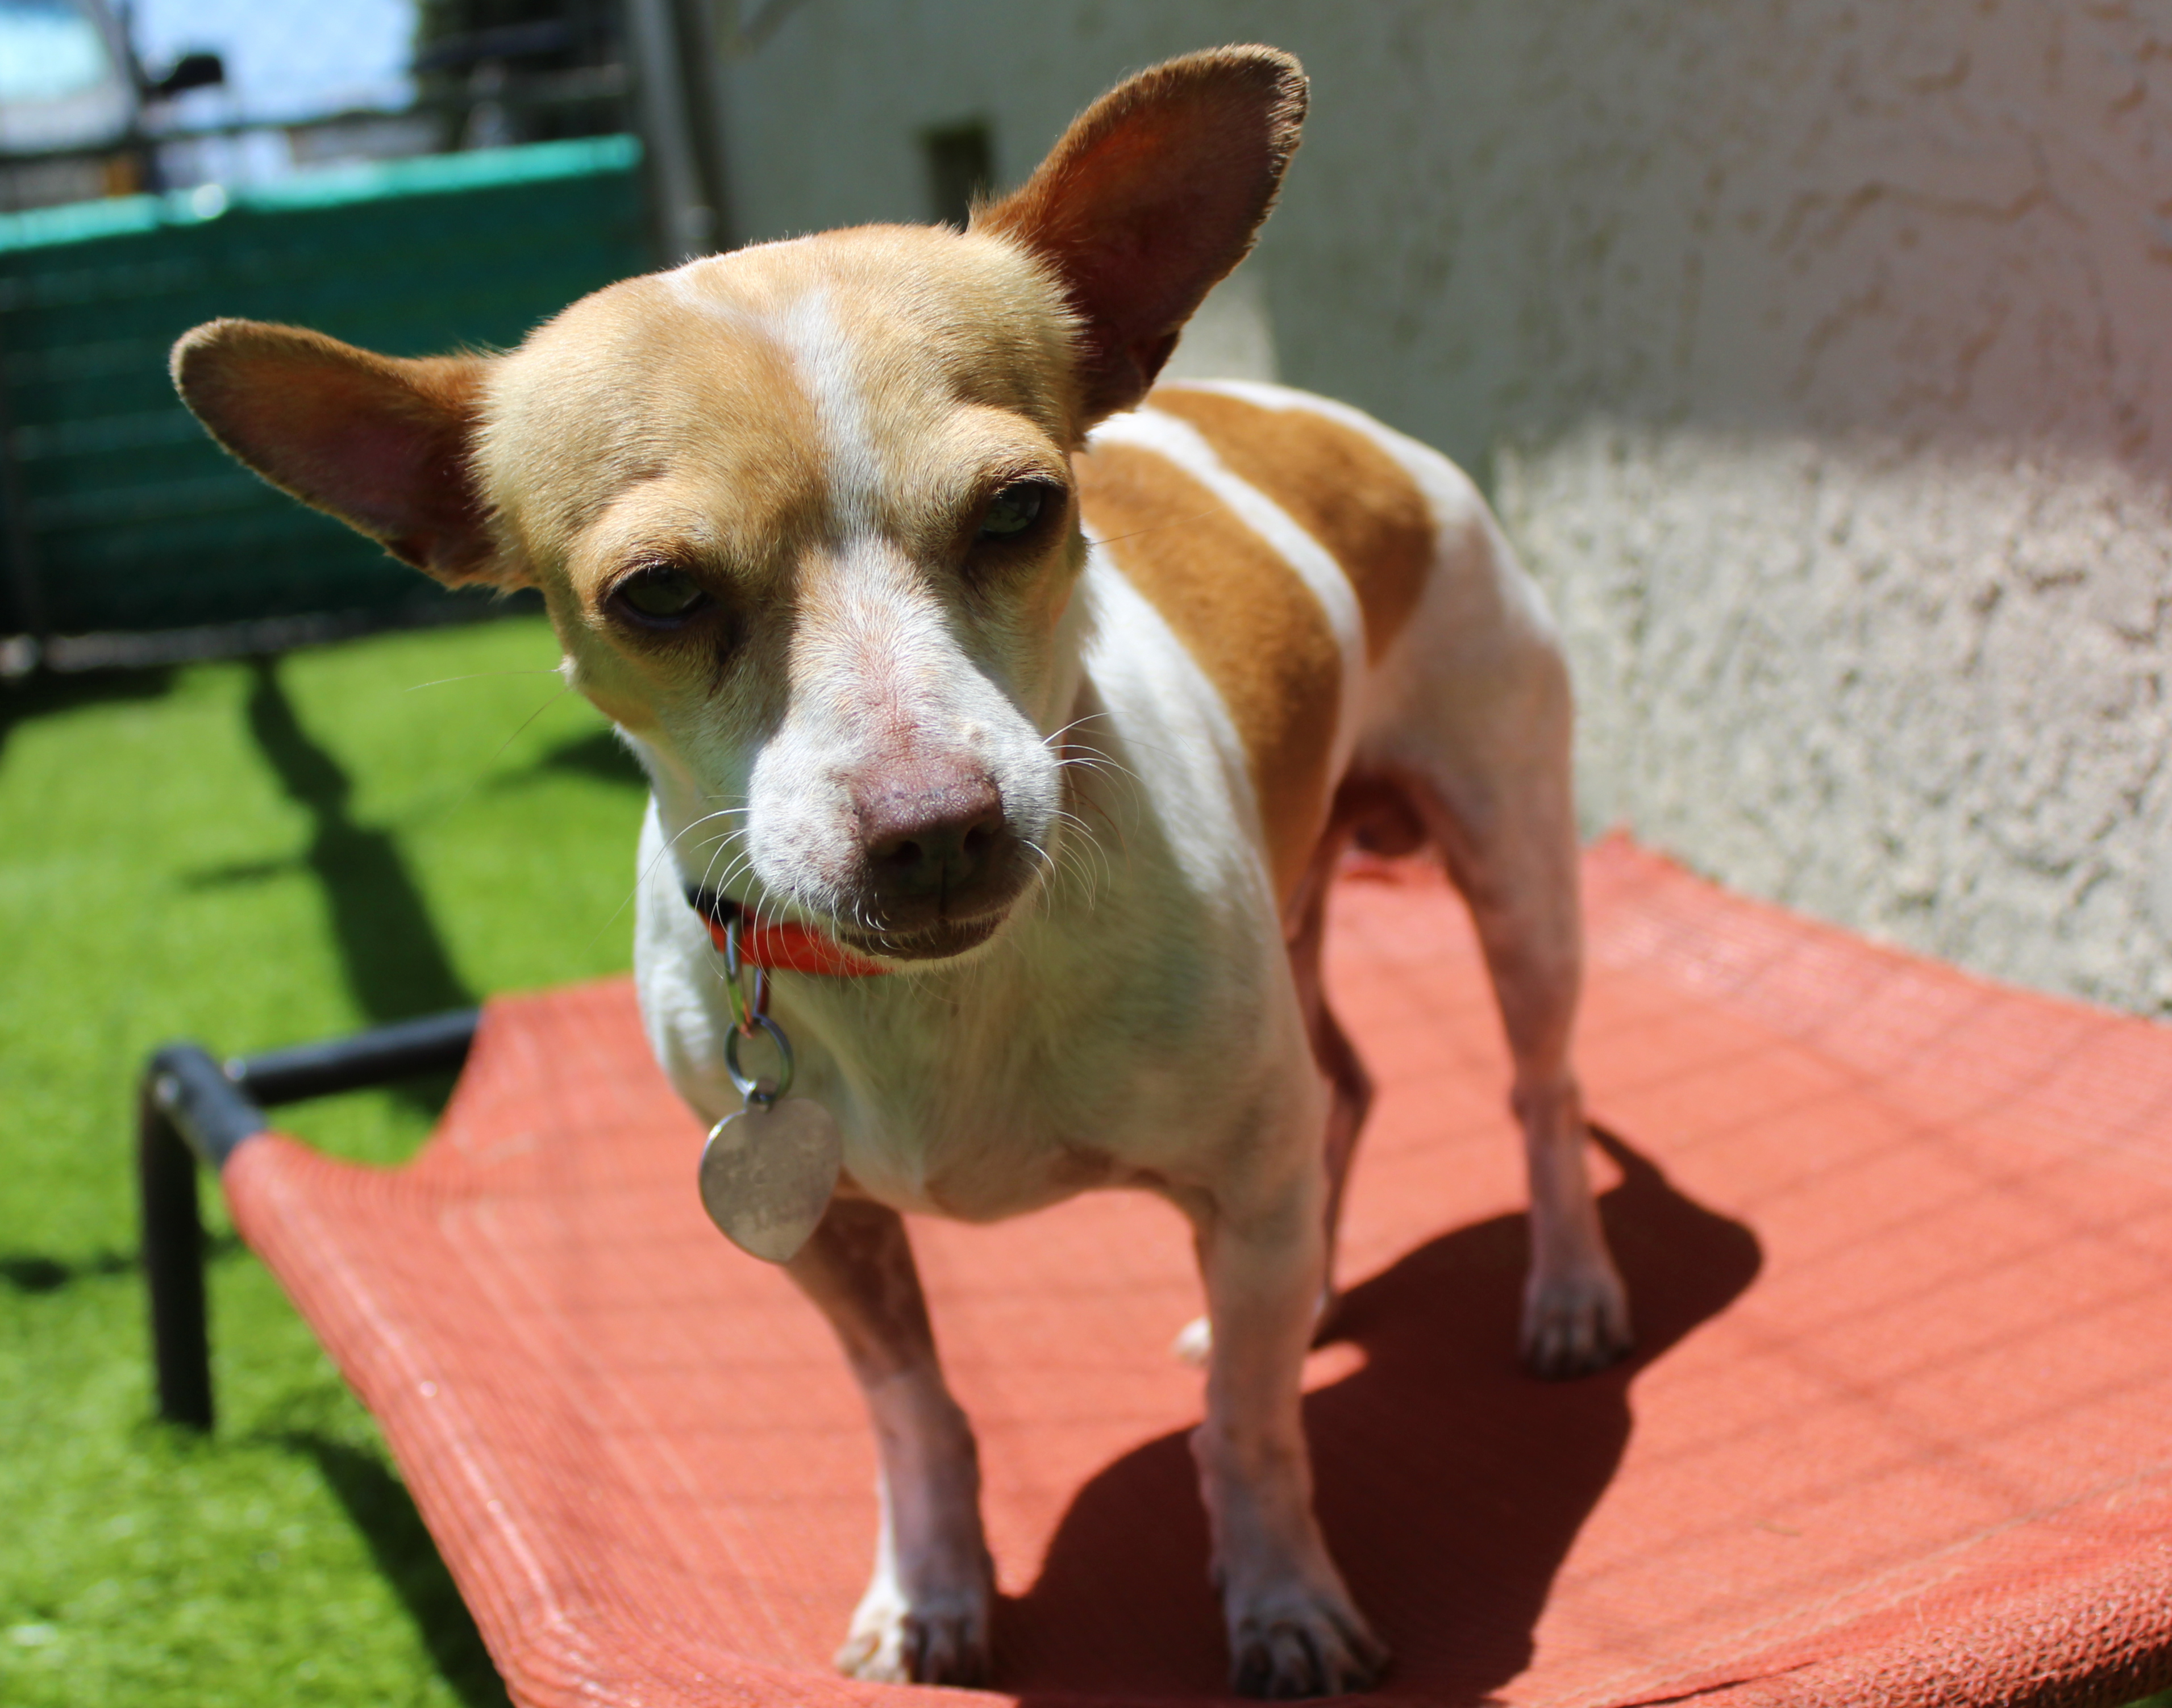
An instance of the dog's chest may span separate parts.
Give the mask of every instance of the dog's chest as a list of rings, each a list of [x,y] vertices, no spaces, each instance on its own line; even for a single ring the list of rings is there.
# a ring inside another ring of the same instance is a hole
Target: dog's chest
[[[809,1042],[804,1088],[836,1114],[845,1136],[847,1170],[864,1192],[891,1205],[976,1222],[1019,1213],[1099,1187],[1179,1187],[1211,1177],[1271,1086],[1304,1068],[1303,1045],[1279,1012],[1278,986],[1247,963],[1223,959],[1219,964],[1194,961],[1180,977],[1046,981],[1032,996],[1003,986],[961,1001],[903,991],[893,1003],[858,1003],[847,1031],[811,1014],[800,1022]]]
[[[1120,885],[1102,894],[1090,937],[1035,925],[981,976],[777,980],[773,1012],[793,1039],[799,1067],[793,1093],[821,1102],[839,1122],[847,1174],[865,1194],[895,1206],[979,1222],[1024,1212],[1093,1189],[1126,1186],[1180,1189],[1217,1178],[1267,1110],[1299,1119],[1317,1083],[1271,917],[1228,889],[1163,892]],[[681,1094],[707,1120],[740,1106],[723,1067],[723,1044],[730,1023],[716,957],[685,905],[659,885],[644,906],[637,969],[651,1042]]]

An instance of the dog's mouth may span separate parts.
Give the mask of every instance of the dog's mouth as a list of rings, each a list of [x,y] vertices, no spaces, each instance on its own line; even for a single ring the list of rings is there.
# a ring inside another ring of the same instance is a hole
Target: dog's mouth
[[[831,933],[842,946],[858,953],[891,960],[927,963],[955,958],[985,943],[997,932],[1010,910],[1005,907],[969,921],[943,920],[911,930],[866,932],[835,925]]]

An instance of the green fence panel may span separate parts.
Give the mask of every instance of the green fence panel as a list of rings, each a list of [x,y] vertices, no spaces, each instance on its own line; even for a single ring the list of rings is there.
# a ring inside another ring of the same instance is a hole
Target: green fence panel
[[[148,631],[328,612],[406,613],[450,598],[368,542],[264,486],[216,449],[173,395],[164,367],[169,346],[189,326],[222,315],[296,322],[392,355],[431,354],[460,346],[508,346],[579,295],[654,266],[634,138],[610,137],[320,169],[227,198],[215,189],[123,198],[0,216],[0,371],[22,512],[6,535],[26,539],[45,629],[56,634]],[[11,548],[8,575],[0,577],[0,635],[31,627]]]

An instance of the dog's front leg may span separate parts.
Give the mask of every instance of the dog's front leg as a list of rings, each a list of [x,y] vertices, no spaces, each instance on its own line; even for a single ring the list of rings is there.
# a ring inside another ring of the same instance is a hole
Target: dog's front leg
[[[870,1202],[838,1199],[788,1270],[831,1321],[862,1388],[875,1431],[879,1458],[880,1525],[874,1575],[836,1662],[842,1671],[870,1680],[970,1686],[984,1683],[989,1663],[992,1574],[981,1519],[977,1454],[970,1425],[943,1380],[924,1300],[902,1219],[895,1211]]]
[[[1314,1157],[1273,1187],[1191,1206],[1212,1325],[1205,1421],[1191,1439],[1212,1532],[1215,1570],[1230,1637],[1232,1686],[1244,1695],[1281,1698],[1333,1695],[1366,1687],[1379,1678],[1388,1657],[1357,1610],[1326,1549],[1313,1508],[1310,1470],[1300,1410],[1301,1377],[1324,1273],[1323,1178]]]

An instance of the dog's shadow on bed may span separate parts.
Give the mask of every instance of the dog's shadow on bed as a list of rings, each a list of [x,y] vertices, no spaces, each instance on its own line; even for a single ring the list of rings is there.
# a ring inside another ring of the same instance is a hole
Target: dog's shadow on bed
[[[1306,1399],[1321,1522],[1356,1598],[1397,1656],[1382,1694],[1476,1705],[1528,1665],[1533,1630],[1561,1560],[1616,1470],[1632,1428],[1631,1386],[1638,1372],[1745,1291],[1761,1265],[1761,1249],[1750,1228],[1692,1202],[1620,1138],[1599,1135],[1624,1178],[1600,1202],[1605,1228],[1632,1297],[1639,1345],[1630,1360],[1599,1376],[1558,1384],[1531,1378],[1515,1364],[1513,1339],[1526,1246],[1523,1217],[1499,1217],[1437,1238],[1347,1294],[1336,1332],[1365,1353],[1363,1367]],[[1083,1487],[1061,1522],[1037,1582],[997,1615],[997,1679],[1022,1699],[1223,1695],[1224,1643],[1207,1573],[1207,1533],[1186,1442],[1180,1432],[1146,1443]]]

